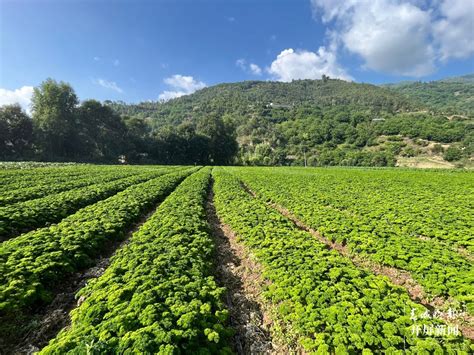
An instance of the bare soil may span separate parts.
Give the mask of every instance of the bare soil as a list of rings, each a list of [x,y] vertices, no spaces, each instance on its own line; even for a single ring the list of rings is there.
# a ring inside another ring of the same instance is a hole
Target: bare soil
[[[438,156],[419,155],[415,157],[397,157],[397,166],[402,167],[418,168],[427,169],[433,168],[440,169],[450,169],[455,168],[455,165],[442,159],[442,157]]]
[[[211,184],[208,195],[208,199],[206,208],[209,224],[216,243],[216,278],[219,284],[227,289],[225,303],[230,312],[230,324],[236,332],[233,338],[233,347],[237,354],[273,354],[278,353],[278,346],[273,342],[270,330],[272,321],[261,299],[262,286],[266,284],[262,276],[261,267],[251,256],[242,245],[237,242],[237,238],[233,231],[219,220],[213,202],[214,197]]]

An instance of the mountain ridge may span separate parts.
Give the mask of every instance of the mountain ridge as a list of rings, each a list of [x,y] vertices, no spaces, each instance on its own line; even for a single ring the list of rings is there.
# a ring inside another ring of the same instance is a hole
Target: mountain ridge
[[[404,82],[384,85],[383,86],[412,99],[415,102],[424,104],[429,108],[450,115],[456,114],[474,116],[474,74],[469,74],[461,76],[445,78],[440,80],[423,82],[423,81]]]
[[[221,119],[229,126],[234,127],[239,150],[236,162],[240,164],[271,165],[301,164],[319,165],[395,165],[402,157],[407,158],[425,155],[442,159],[448,149],[455,154],[446,156],[447,160],[456,161],[470,158],[473,148],[473,125],[469,109],[452,108],[451,103],[431,102],[436,95],[428,93],[413,94],[413,87],[424,86],[420,83],[406,84],[399,89],[370,84],[349,82],[325,77],[320,80],[295,80],[291,82],[249,81],[234,83],[223,83],[202,89],[194,93],[164,102],[143,102],[137,105],[105,102],[121,115],[137,117],[147,122],[152,134],[158,136],[169,135],[173,132],[186,138],[199,127],[200,123],[210,117]],[[435,89],[441,86],[441,91],[462,85],[468,94],[474,87],[474,83],[464,81],[430,84]]]
[[[417,87],[424,86],[425,91],[431,85],[440,85],[453,83],[462,84],[468,84],[474,87],[474,73],[453,77],[449,77],[432,81],[403,81],[395,83],[377,84],[352,82],[336,79],[328,79],[326,82],[337,82],[351,86],[355,86],[363,88],[371,88],[376,90],[381,88],[387,90],[393,94],[394,92],[403,96],[397,98],[402,103],[419,107],[423,105],[418,101],[418,97],[407,92],[401,88],[404,88],[413,86]],[[109,104],[118,104],[124,106],[136,106],[150,109],[150,104],[156,105],[163,104],[177,100],[186,100],[186,98],[193,97],[197,94],[207,93],[211,90],[236,86],[250,87],[263,85],[284,86],[294,84],[292,83],[325,82],[326,79],[306,79],[302,80],[294,80],[291,82],[267,81],[250,80],[238,82],[221,83],[206,87],[193,93],[169,100],[165,101],[155,100],[149,100],[136,103],[128,103],[121,101],[104,100]],[[339,104],[345,104],[348,102],[342,102]],[[390,95],[386,91],[385,94]]]

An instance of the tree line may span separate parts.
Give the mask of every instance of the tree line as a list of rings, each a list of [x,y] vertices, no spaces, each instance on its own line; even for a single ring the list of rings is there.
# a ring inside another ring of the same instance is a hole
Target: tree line
[[[0,160],[9,160],[80,161],[84,162],[115,163],[120,159],[132,163],[183,164],[218,164],[222,165],[232,163],[237,150],[234,126],[217,115],[209,115],[197,121],[185,121],[177,125],[165,125],[157,130],[152,130],[145,117],[132,117],[115,113],[111,107],[96,100],[87,100],[80,102],[73,88],[68,83],[47,79],[34,89],[31,105],[31,117],[18,105],[6,105],[0,108]]]
[[[231,84],[220,84],[168,102],[145,102],[134,105],[121,102],[88,100],[80,102],[69,84],[48,79],[34,90],[30,117],[17,106],[0,107],[0,160],[82,161],[87,162],[116,163],[121,156],[129,163],[170,164],[304,165],[318,166],[337,165],[368,166],[394,166],[399,156],[410,157],[426,153],[429,142],[449,144],[446,149],[439,145],[430,150],[433,154],[442,155],[446,160],[455,162],[468,160],[474,153],[474,127],[472,119],[465,117],[450,117],[428,110],[421,110],[390,90],[371,85],[350,83],[327,78],[323,80],[302,80],[289,83],[246,82]],[[408,137],[416,145],[406,143]]]

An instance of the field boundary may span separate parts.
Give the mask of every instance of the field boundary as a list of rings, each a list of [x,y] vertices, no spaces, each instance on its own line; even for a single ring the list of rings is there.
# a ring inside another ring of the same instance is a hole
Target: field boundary
[[[334,250],[344,257],[348,258],[355,266],[369,271],[376,275],[387,277],[392,283],[405,289],[412,300],[417,303],[422,305],[431,310],[440,309],[447,309],[452,301],[441,297],[428,297],[422,286],[413,278],[409,272],[395,268],[386,266],[372,262],[350,252],[347,247],[339,243],[330,241],[324,237],[316,230],[306,225],[290,211],[276,203],[272,202],[266,202],[267,205],[277,211],[296,225],[299,229],[309,233],[319,241],[328,246],[329,250]],[[463,320],[453,319],[448,319],[451,323],[458,326],[464,337],[474,340],[474,317],[467,314]],[[260,200],[257,194],[252,190],[241,180],[241,187],[252,197]],[[442,320],[449,321],[445,316]]]

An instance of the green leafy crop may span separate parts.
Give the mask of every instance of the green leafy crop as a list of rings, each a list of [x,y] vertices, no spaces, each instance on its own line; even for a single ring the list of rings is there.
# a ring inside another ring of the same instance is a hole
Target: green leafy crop
[[[30,232],[0,244],[0,317],[2,325],[7,326],[7,320],[16,317],[20,313],[26,314],[35,306],[42,305],[51,301],[51,291],[63,280],[77,271],[91,265],[93,261],[104,249],[109,241],[121,239],[127,230],[143,213],[170,193],[176,185],[194,170],[195,168],[164,175],[130,187],[114,196],[82,209],[66,218],[56,225]]]
[[[225,326],[227,314],[220,299],[224,290],[217,285],[213,277],[213,244],[205,214],[205,206],[210,169],[206,168],[188,177],[160,206],[156,212],[132,237],[129,244],[115,255],[110,266],[104,274],[79,292],[86,300],[72,315],[72,326],[59,334],[40,354],[96,352],[101,353],[133,353],[190,354],[229,353],[228,337],[232,334]]]
[[[411,301],[405,289],[392,284],[384,277],[374,275],[353,265],[350,260],[333,251],[310,234],[297,228],[291,221],[258,199],[252,197],[244,190],[239,179],[233,175],[221,170],[215,174],[215,204],[219,217],[235,231],[241,240],[264,268],[264,276],[268,283],[263,296],[273,305],[276,327],[286,341],[297,341],[307,352],[346,354],[379,352],[388,353],[453,353],[457,351],[466,354],[473,350],[471,343],[459,337],[438,338],[432,337],[421,338],[414,335],[411,329],[413,322],[410,318],[411,309],[423,312],[423,307]],[[270,185],[270,180],[261,179],[259,186],[272,186],[274,194],[285,190],[283,185]],[[425,324],[440,324],[438,319],[426,319]],[[263,176],[270,171],[259,169]],[[297,178],[289,173],[289,180]]]

